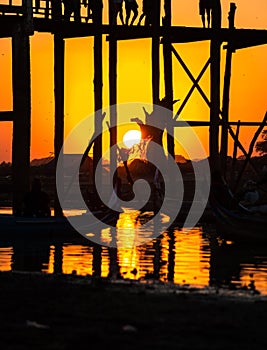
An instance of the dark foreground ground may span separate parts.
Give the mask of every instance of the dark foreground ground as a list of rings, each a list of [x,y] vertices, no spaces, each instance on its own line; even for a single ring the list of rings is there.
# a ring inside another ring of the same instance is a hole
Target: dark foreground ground
[[[252,296],[251,294],[236,297],[219,293],[205,292],[192,289],[186,290],[150,284],[138,285],[131,283],[113,283],[103,280],[86,277],[9,273],[0,273],[0,349],[6,350],[13,349],[103,349],[107,348],[124,349],[261,349],[267,349],[267,334],[266,330],[267,302],[265,298],[259,295]]]

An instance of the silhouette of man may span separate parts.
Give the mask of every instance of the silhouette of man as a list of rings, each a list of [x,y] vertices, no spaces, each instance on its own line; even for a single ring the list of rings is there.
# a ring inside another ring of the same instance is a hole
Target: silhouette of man
[[[36,178],[32,181],[31,191],[26,194],[24,200],[24,216],[43,217],[47,217],[51,216],[50,203],[50,199],[47,193],[42,190],[41,182],[40,179]]]
[[[140,25],[143,19],[144,17],[145,19],[145,25],[150,25],[152,24],[153,10],[153,1],[155,0],[143,0],[142,7],[142,13],[139,18],[138,25]]]
[[[88,8],[86,22],[88,22],[90,18],[94,24],[95,23],[97,22],[98,15],[100,14],[99,11],[103,8],[103,4],[101,0],[83,0],[82,2],[85,8],[89,7]]]
[[[129,23],[129,21],[131,14],[131,12],[133,12],[133,16],[130,25],[133,25],[138,15],[138,5],[136,1],[137,0],[123,0],[125,1],[126,17],[126,25],[130,24]]]
[[[212,2],[212,0],[199,0],[199,13],[201,17],[203,28],[206,28],[206,21],[207,23],[207,27],[210,28],[211,20]]]
[[[74,13],[74,20],[77,22],[81,22],[81,15],[80,0],[63,0],[64,8],[64,20],[66,21],[70,21],[71,14]]]
[[[119,15],[120,20],[123,25],[124,25],[123,10],[122,6],[123,4],[123,0],[113,0],[113,11],[114,11],[113,15],[113,19],[112,24],[115,25],[117,24],[117,16]]]

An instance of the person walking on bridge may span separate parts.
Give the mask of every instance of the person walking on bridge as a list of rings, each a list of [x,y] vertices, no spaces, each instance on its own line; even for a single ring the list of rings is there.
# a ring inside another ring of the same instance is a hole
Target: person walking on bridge
[[[75,22],[81,22],[81,5],[80,0],[63,0],[64,8],[64,20],[66,21],[70,21],[70,16],[71,18],[72,13],[74,13],[74,18]]]
[[[113,16],[112,25],[116,25],[117,23],[117,16],[119,15],[120,20],[123,25],[124,25],[123,10],[123,0],[113,0]]]
[[[133,12],[133,16],[131,20],[130,25],[133,25],[138,15],[138,5],[136,1],[137,0],[124,0],[125,2],[126,17],[125,22],[126,25],[129,25],[129,21],[131,14],[131,12]]]
[[[199,13],[201,17],[203,28],[206,28],[206,24],[207,22],[207,27],[210,28],[211,20],[212,2],[212,0],[199,0]]]
[[[152,23],[153,14],[154,6],[154,0],[143,0],[142,7],[142,13],[139,18],[138,25],[140,25],[144,17],[145,19],[145,26],[151,25]]]

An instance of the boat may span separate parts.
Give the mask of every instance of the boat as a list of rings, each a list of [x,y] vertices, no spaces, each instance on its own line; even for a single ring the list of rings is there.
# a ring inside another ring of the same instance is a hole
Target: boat
[[[53,216],[49,217],[31,217],[15,216],[11,214],[0,214],[0,241],[11,241],[17,239],[30,240],[37,237],[41,240],[57,241],[74,242],[84,242],[88,240],[71,225],[70,221],[79,223],[80,222],[86,222],[86,216],[86,212],[85,214],[75,215],[67,217],[66,216],[58,217]],[[91,213],[100,220],[108,225],[116,226],[119,215],[120,214],[109,211],[103,212],[99,211]]]
[[[231,240],[246,241],[252,243],[258,241],[267,241],[267,217],[266,213],[262,213],[254,207],[250,208],[246,207],[236,200],[227,183],[222,179],[220,183],[212,184],[209,202],[214,216],[217,233],[223,237]]]

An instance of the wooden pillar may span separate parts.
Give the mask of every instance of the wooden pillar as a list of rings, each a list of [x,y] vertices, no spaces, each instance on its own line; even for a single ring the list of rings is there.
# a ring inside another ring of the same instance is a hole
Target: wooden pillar
[[[109,95],[110,103],[110,148],[117,144],[117,105],[116,107],[117,101],[117,40],[110,38],[109,47],[109,89],[110,97]],[[110,173],[113,174],[117,166],[117,153],[116,148],[110,150]],[[111,179],[111,184],[113,181],[111,177]]]
[[[165,10],[164,25],[165,31],[164,29],[163,45],[164,67],[164,74],[165,92],[166,108],[173,112],[173,79],[172,56],[172,47],[168,30],[171,26],[171,0],[165,0],[164,5]],[[174,127],[170,124],[166,126],[168,134],[167,137],[167,144],[168,152],[175,158],[174,141]]]
[[[12,72],[13,94],[13,109],[14,113],[13,130],[12,153],[13,188],[13,202],[12,206],[14,215],[20,215],[23,207],[23,199],[25,192],[29,191],[30,185],[30,145],[31,123],[31,90],[30,67],[30,46],[29,37],[23,30],[25,29],[21,26],[17,26],[18,31],[12,35]]]
[[[159,36],[157,32],[159,30],[157,30],[160,25],[160,7],[161,1],[159,0],[153,0],[154,6],[152,20],[153,31],[154,35],[152,37],[152,92],[153,104],[158,104],[159,102],[159,95],[160,77],[159,68],[160,64],[159,53],[160,41]]]
[[[219,150],[219,143],[220,103],[220,56],[221,42],[217,36],[217,32],[221,27],[221,7],[220,0],[214,0],[212,11],[212,36],[210,46],[210,57],[211,61],[210,66],[210,128],[210,164],[212,168],[211,171],[220,171]]]
[[[95,131],[99,135],[96,139],[94,143],[93,154],[93,174],[95,174],[96,167],[101,159],[102,155],[102,114],[103,94],[102,87],[103,87],[102,48],[102,35],[99,29],[99,34],[94,35],[94,104],[95,116],[94,125]],[[96,4],[94,20],[94,24],[100,29],[102,24],[102,1],[98,1]],[[95,179],[94,175],[92,179]]]
[[[221,146],[220,153],[222,173],[226,176],[227,166],[228,141],[228,133],[229,111],[229,106],[230,84],[231,76],[232,58],[232,54],[234,51],[230,42],[228,42],[226,56],[225,70],[224,81],[223,100],[222,111],[222,118],[221,141]],[[230,10],[228,18],[229,22],[229,29],[234,29],[234,18],[236,9],[236,5],[232,2],[230,5]]]
[[[55,170],[57,173],[58,178],[62,178],[62,181],[58,181],[58,186],[64,186],[64,165],[62,161],[59,165],[58,158],[64,142],[64,67],[65,45],[63,37],[59,34],[55,34],[54,37],[54,84],[55,106],[55,123],[54,142],[55,164]],[[62,216],[63,214],[62,209],[59,202],[57,194],[57,190],[64,191],[63,187],[55,189],[55,197],[54,206],[55,216]]]
[[[116,108],[117,100],[117,41],[111,34],[109,38],[109,93],[110,115],[110,174],[114,173],[114,172],[117,167],[117,152],[115,147],[111,151],[111,147],[117,144],[117,106]],[[112,24],[113,20],[113,1],[109,0],[109,23]],[[112,185],[114,179],[112,175],[110,181]]]

